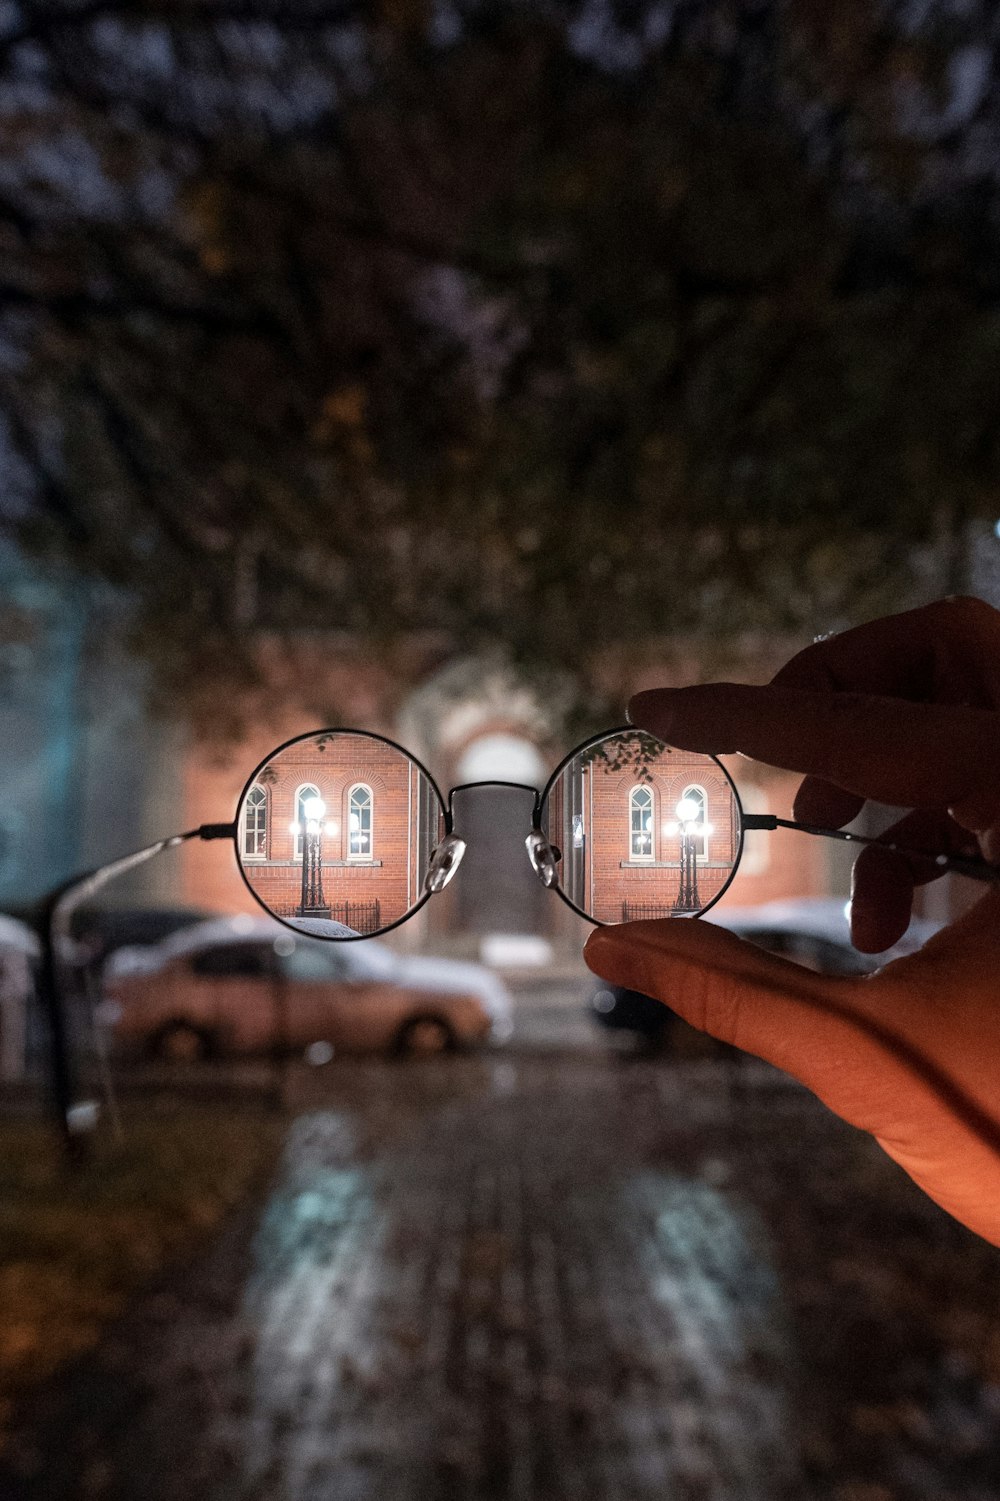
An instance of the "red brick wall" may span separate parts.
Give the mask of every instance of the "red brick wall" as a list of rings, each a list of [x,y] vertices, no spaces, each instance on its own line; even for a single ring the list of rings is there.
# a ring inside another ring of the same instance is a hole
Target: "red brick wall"
[[[688,757],[676,751],[644,770],[631,767],[616,769],[596,759],[580,769],[575,806],[579,811],[584,839],[582,855],[571,850],[572,831],[566,820],[566,799],[572,797],[568,778],[561,778],[552,798],[551,836],[564,850],[564,864],[574,872],[567,880],[575,900],[601,922],[623,921],[625,904],[642,904],[651,908],[643,916],[667,915],[680,899],[680,833],[667,833],[663,825],[676,821],[676,805],[689,787],[697,784],[706,793],[706,816],[709,829],[706,854],[698,839],[697,874],[698,896],[703,905],[716,895],[730,875],[736,851],[735,800],[723,771],[701,756]],[[631,847],[631,793],[636,786],[648,787],[652,794],[652,860],[634,859]]]
[[[262,662],[274,684],[243,717],[245,740],[237,746],[193,749],[185,769],[185,810],[177,814],[179,827],[231,819],[249,771],[276,744],[297,733],[325,723],[353,724],[393,735],[402,683],[419,683],[430,669],[418,654],[394,666],[375,665],[359,654],[320,638],[304,642],[296,653],[278,654]],[[791,832],[750,833],[746,850],[766,851],[766,859],[741,867],[724,898],[725,903],[753,904],[774,898],[825,894],[830,888],[829,842]],[[260,912],[239,875],[231,844],[191,842],[176,853],[183,870],[176,887],[185,902],[215,910]],[[693,679],[704,673],[695,662],[667,667],[652,661],[641,670],[628,658],[609,665],[609,682],[623,699],[633,686]],[[767,810],[788,816],[798,778],[733,758],[727,763],[742,785],[746,779],[765,792]],[[451,889],[428,905],[435,932],[443,932],[454,926]],[[575,921],[557,900],[551,902],[553,933],[576,932]],[[740,677],[759,678],[764,668],[758,663]],[[448,766],[438,766],[439,779],[448,786]],[[627,842],[627,821],[617,837]],[[556,842],[569,846],[572,840],[556,836]]]
[[[301,900],[302,862],[295,852],[297,795],[302,785],[313,785],[326,804],[322,841],[322,883],[325,902],[337,913],[338,904],[378,902],[381,926],[395,921],[414,905],[419,888],[417,834],[420,774],[399,751],[378,741],[348,736],[310,738],[284,749],[258,780],[268,797],[268,832],[266,858],[245,860],[246,877],[259,897],[281,916],[293,916]],[[351,855],[349,836],[350,790],[362,783],[372,794],[372,838],[364,856]]]
[[[328,806],[324,824],[336,824],[336,833],[324,829],[322,878],[326,903],[379,901],[381,923],[392,922],[412,906],[419,895],[429,850],[441,835],[435,805],[426,795],[427,783],[401,754],[380,742],[341,737],[319,753],[312,738],[282,752],[262,782],[268,797],[267,858],[245,861],[248,878],[263,900],[287,913],[300,902],[302,873],[290,825],[295,817],[296,792],[304,784],[315,785]],[[215,910],[260,911],[242,881],[230,842],[186,845],[183,852],[185,900]],[[188,768],[188,817],[191,824],[231,819],[253,758],[238,751],[231,760],[192,758]],[[373,857],[371,861],[347,860],[348,801],[350,788],[358,782],[370,787],[373,795]]]

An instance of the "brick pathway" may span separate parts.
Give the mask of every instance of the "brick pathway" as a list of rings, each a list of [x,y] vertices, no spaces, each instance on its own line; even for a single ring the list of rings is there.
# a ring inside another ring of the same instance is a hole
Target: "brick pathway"
[[[94,1358],[50,1396],[27,1430],[17,1473],[0,1477],[4,1500],[311,1501],[761,1501],[820,1496],[843,1501],[986,1501],[1000,1495],[1000,1391],[988,1377],[1000,1369],[999,1254],[951,1225],[869,1144],[771,1072],[581,1056],[575,1060],[514,1056],[336,1067],[301,1079],[280,1179],[254,1231],[236,1224],[208,1261],[174,1293],[149,1299]]]

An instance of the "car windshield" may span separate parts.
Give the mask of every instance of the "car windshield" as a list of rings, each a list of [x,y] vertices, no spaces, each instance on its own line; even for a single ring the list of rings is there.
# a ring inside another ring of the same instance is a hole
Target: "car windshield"
[[[371,939],[362,943],[324,944],[323,948],[334,952],[343,959],[346,973],[356,980],[389,980],[395,975],[400,961],[395,952],[387,945],[377,940]],[[301,947],[319,948],[317,944],[311,943]]]
[[[272,944],[233,943],[205,948],[193,954],[190,959],[191,971],[201,977],[224,978],[265,978],[275,973],[275,956]]]
[[[342,950],[334,945],[290,941],[295,945],[285,952],[285,940],[278,939],[278,969],[285,978],[298,982],[344,981],[354,978],[356,967]]]

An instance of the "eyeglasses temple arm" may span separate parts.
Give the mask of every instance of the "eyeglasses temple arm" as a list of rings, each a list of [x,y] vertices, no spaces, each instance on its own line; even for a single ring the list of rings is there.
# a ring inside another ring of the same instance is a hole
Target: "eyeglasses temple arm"
[[[63,882],[42,901],[39,931],[45,957],[54,956],[57,944],[70,938],[70,919],[78,906],[111,881],[166,850],[195,839],[209,840],[233,838],[236,826],[232,823],[204,825],[158,841],[88,872],[81,873]]]
[[[69,1058],[64,989],[60,960],[71,935],[71,919],[77,908],[110,881],[164,851],[196,838],[208,840],[234,837],[236,824],[204,824],[178,835],[168,837],[90,871],[71,876],[44,897],[37,908],[36,925],[41,951],[37,982],[38,996],[47,1017],[49,1036],[49,1057],[53,1101],[67,1157],[72,1163],[82,1155],[82,1143],[72,1128],[73,1082]]]
[[[950,871],[976,880],[993,883],[1000,882],[1000,869],[981,860],[946,855],[941,853],[916,850],[876,836],[866,836],[840,829],[833,829],[782,819],[774,815],[748,813],[743,816],[743,829],[772,831],[778,828],[787,828],[815,835],[863,845],[878,845],[910,858],[934,862],[943,872]]]

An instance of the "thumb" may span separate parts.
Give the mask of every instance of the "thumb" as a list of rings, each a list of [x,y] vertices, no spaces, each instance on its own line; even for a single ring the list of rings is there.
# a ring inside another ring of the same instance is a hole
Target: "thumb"
[[[872,1071],[879,1066],[879,1047],[865,1016],[871,992],[865,979],[822,976],[762,949],[707,921],[671,918],[601,927],[592,933],[583,952],[589,968],[605,980],[661,1000],[693,1026],[777,1066],[803,1082],[843,1117],[868,1130],[874,1126],[870,1116]]]

